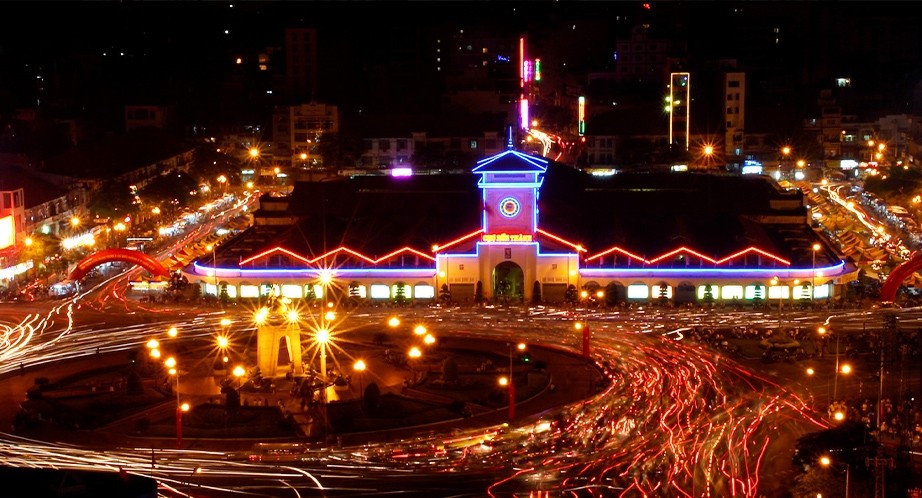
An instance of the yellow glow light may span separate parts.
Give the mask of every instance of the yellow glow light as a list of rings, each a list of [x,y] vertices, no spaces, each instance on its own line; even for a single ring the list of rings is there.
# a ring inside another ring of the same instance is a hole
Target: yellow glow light
[[[287,314],[287,318],[289,322],[294,322],[298,321],[299,315],[297,311],[295,310],[290,310]]]
[[[415,335],[425,335],[427,331],[426,327],[422,325],[418,325],[414,330]]]
[[[220,320],[220,325],[225,328],[230,326],[231,324],[231,320],[228,318],[224,318]]]
[[[325,329],[321,329],[316,332],[315,338],[318,343],[323,344],[327,343],[330,338],[329,332]]]
[[[173,357],[169,357],[171,358],[166,359],[164,363],[168,368],[173,368],[176,366],[177,362],[175,358]]]
[[[389,326],[393,327],[397,327],[400,323],[400,320],[396,317],[391,317],[388,322]]]
[[[354,366],[354,370],[359,371],[363,371],[366,369],[366,365],[364,361],[360,360],[359,360],[355,362]]]
[[[259,150],[256,148],[251,148],[249,152],[250,156],[255,158],[255,157],[259,156]]]
[[[507,386],[508,384],[508,379],[505,377],[500,377],[498,381],[501,386]]]
[[[222,336],[218,336],[217,339],[217,343],[220,348],[226,348],[228,345],[228,341],[227,337]]]
[[[847,374],[851,372],[851,368],[850,365],[849,365],[845,364],[847,365],[842,365],[841,370],[841,371],[843,374]]]
[[[409,353],[408,353],[411,358],[419,358],[421,355],[421,351],[416,347],[414,347],[410,349]]]
[[[154,358],[159,358],[161,355],[161,351],[160,353],[159,349],[152,349],[150,352],[150,356]]]
[[[181,411],[185,412],[189,410],[190,409],[190,405],[187,403],[183,403],[180,407]]]
[[[245,374],[245,370],[242,366],[238,366],[234,368],[233,373],[235,376],[240,377],[244,375]]]
[[[168,335],[169,337],[174,338],[177,336],[178,332],[177,328],[175,327],[171,327],[168,331]]]
[[[152,339],[147,342],[147,347],[150,349],[155,349],[159,347],[159,343],[156,339]]]

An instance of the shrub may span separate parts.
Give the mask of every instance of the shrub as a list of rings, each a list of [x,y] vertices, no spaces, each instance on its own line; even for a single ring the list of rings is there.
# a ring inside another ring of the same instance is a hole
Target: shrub
[[[453,356],[449,356],[443,361],[442,368],[442,377],[446,383],[457,383],[459,376],[458,366],[456,361]]]
[[[149,418],[145,417],[139,419],[135,421],[135,430],[138,432],[146,432],[150,428],[151,422]]]
[[[381,399],[380,387],[374,382],[370,382],[364,391],[363,398],[365,413],[372,414],[377,412]]]
[[[143,395],[144,393],[143,381],[140,375],[137,371],[133,370],[127,375],[127,394],[132,396]]]

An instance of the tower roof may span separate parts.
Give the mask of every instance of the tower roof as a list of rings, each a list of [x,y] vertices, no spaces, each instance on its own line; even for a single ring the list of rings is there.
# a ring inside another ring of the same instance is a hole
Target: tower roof
[[[478,161],[472,172],[477,174],[507,172],[527,172],[544,173],[547,169],[548,161],[543,158],[526,154],[510,149]]]

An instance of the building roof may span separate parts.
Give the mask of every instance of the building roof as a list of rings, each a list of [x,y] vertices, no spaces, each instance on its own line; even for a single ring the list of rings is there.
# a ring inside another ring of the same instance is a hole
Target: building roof
[[[37,172],[24,168],[13,166],[0,167],[0,191],[8,191],[23,188],[24,207],[28,209],[67,195],[67,190]]]
[[[103,179],[114,178],[142,167],[157,163],[193,149],[193,145],[184,142],[161,130],[150,128],[143,128],[97,142],[82,144],[48,160],[44,165],[44,169],[51,172],[82,178],[98,178]]]
[[[807,223],[806,211],[800,190],[784,190],[769,177],[692,173],[628,173],[605,177],[596,177],[549,160],[538,200],[538,228],[549,235],[538,240],[558,238],[589,250],[582,255],[588,258],[615,249],[634,255],[640,264],[681,265],[680,248],[704,261],[720,261],[736,254],[748,254],[747,258],[761,258],[760,266],[779,264],[809,266],[814,256],[812,245],[819,240]],[[408,248],[431,256],[433,245],[442,246],[482,229],[482,194],[477,184],[477,174],[405,177],[357,177],[341,181],[296,183],[288,212],[301,221],[291,226],[277,229],[263,228],[259,243],[252,243],[250,255],[282,248],[310,260],[343,247],[378,265],[382,257]],[[840,259],[829,248],[816,255],[815,265],[833,264]],[[775,217],[776,221],[763,224],[762,217]]]
[[[497,114],[483,113],[481,114],[460,114],[404,115],[382,116],[368,115],[345,117],[342,123],[342,129],[363,137],[404,137],[411,138],[414,132],[425,132],[428,138],[465,137],[479,137],[488,132],[495,132],[502,136],[506,125],[507,114],[503,113]]]

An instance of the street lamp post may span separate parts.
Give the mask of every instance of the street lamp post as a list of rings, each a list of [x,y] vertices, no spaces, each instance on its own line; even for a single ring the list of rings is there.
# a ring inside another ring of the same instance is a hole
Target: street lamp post
[[[359,392],[360,396],[360,403],[364,401],[362,380],[362,376],[366,368],[366,363],[362,360],[357,360],[354,365],[354,369],[356,374],[359,378],[360,388]]]
[[[512,421],[515,417],[515,392],[513,370],[513,344],[508,342],[509,354],[509,382],[508,386],[509,398],[509,420]],[[518,343],[515,348],[520,351],[524,351],[526,347],[526,343]]]
[[[181,450],[182,446],[182,416],[183,412],[188,411],[189,407],[188,403],[181,403],[179,387],[179,372],[176,359],[170,356],[164,363],[169,369],[168,372],[175,378],[177,406],[176,407],[176,447]]]
[[[787,287],[783,286],[780,286],[781,280],[777,277],[773,277],[770,282],[774,286],[778,286],[779,307],[778,310],[778,329],[779,335],[782,331],[783,323],[783,304],[784,294],[783,290]],[[792,284],[796,287],[801,281],[795,279]],[[793,292],[792,295],[793,298]]]
[[[215,290],[215,297],[217,298],[219,294],[218,289],[218,281],[216,265],[216,246],[213,244],[209,244],[206,246],[206,250],[212,252],[213,258],[213,262],[212,273],[214,282]]]
[[[850,467],[850,463],[845,463],[846,469],[845,495],[845,498],[848,498],[849,494]],[[831,458],[827,456],[820,457],[820,463],[825,467],[829,467],[834,463]]]
[[[326,394],[327,385],[326,360],[326,346],[329,339],[329,332],[326,328],[326,323],[324,322],[321,329],[316,332],[315,339],[320,349],[320,373],[321,385],[320,396],[321,414],[323,421],[323,431],[325,436],[327,426],[327,417]]]
[[[812,254],[812,266],[811,289],[811,304],[816,297],[815,288],[816,268],[815,270],[816,262],[816,254],[821,248],[820,244],[817,243],[812,246],[813,251]]]

